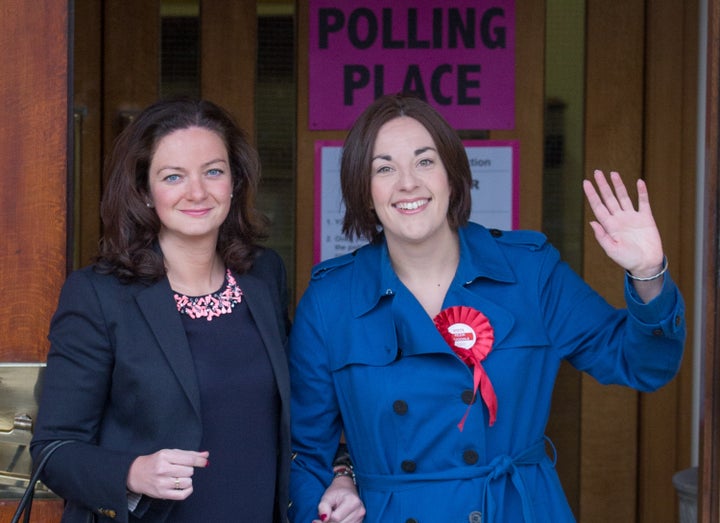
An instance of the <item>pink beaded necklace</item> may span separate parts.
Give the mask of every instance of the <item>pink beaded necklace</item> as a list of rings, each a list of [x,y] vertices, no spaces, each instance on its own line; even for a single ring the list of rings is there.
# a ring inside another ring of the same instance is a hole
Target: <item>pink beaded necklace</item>
[[[227,268],[224,287],[220,290],[208,295],[196,297],[188,296],[183,294],[175,293],[174,297],[179,314],[184,314],[193,319],[204,318],[210,321],[215,317],[225,314],[231,313],[233,308],[242,301],[243,293],[231,273],[230,269]]]

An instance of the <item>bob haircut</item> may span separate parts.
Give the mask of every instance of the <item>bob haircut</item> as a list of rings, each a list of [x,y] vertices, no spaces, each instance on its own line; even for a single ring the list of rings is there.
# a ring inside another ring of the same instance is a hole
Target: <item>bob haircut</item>
[[[465,225],[468,221],[471,209],[471,173],[466,151],[457,133],[435,109],[418,97],[404,94],[382,96],[365,109],[352,126],[344,143],[341,161],[341,185],[342,197],[345,208],[342,231],[350,239],[357,237],[373,241],[381,235],[381,224],[372,206],[371,189],[373,149],[380,128],[389,121],[402,116],[413,118],[426,128],[434,142],[447,173],[450,190],[450,198],[448,212],[448,223],[454,229]]]
[[[216,133],[223,141],[227,149],[232,179],[232,197],[229,212],[219,231],[217,249],[227,267],[243,274],[251,267],[258,250],[258,242],[266,238],[267,219],[255,209],[255,201],[261,170],[258,155],[232,117],[226,110],[209,101],[183,98],[159,101],[144,109],[119,135],[105,164],[106,187],[100,209],[103,226],[103,234],[95,267],[101,272],[114,274],[124,281],[157,281],[167,273],[157,239],[162,224],[155,210],[149,206],[149,168],[159,140],[176,131],[193,127],[200,127]]]

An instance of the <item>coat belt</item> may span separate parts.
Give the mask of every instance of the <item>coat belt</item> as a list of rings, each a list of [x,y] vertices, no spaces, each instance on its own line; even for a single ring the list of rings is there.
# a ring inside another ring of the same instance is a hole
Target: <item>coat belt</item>
[[[424,473],[390,474],[368,474],[356,469],[356,477],[359,488],[377,491],[399,491],[411,488],[421,483],[484,478],[482,497],[483,522],[491,523],[497,510],[497,504],[490,489],[490,485],[497,482],[510,480],[518,492],[522,502],[522,509],[525,522],[534,523],[535,519],[527,490],[518,467],[536,465],[549,458],[545,450],[545,445],[549,438],[545,437],[518,454],[514,456],[504,455],[498,455],[487,465],[471,467],[460,467],[447,470]]]

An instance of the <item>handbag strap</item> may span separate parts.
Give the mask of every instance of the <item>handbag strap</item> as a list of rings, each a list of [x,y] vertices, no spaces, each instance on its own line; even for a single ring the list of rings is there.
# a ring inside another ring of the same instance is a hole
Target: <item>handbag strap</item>
[[[72,440],[55,440],[48,444],[41,451],[38,460],[35,464],[27,487],[19,503],[11,523],[18,523],[24,512],[24,523],[29,523],[30,519],[31,506],[34,496],[36,484],[47,462],[56,449],[64,445],[72,442]]]

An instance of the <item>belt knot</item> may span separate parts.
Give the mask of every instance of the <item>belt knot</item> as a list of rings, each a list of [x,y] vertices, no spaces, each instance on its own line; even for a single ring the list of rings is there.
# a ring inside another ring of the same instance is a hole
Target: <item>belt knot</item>
[[[499,455],[492,460],[490,464],[491,471],[489,475],[489,479],[496,479],[504,475],[513,473],[515,470],[515,465],[513,460],[510,456],[506,455]]]

